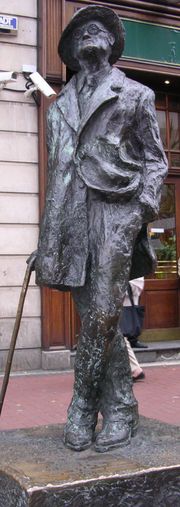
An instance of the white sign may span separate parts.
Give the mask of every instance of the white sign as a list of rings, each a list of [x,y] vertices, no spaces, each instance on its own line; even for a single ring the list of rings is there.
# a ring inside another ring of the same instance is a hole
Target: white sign
[[[0,33],[14,34],[17,32],[18,28],[18,18],[16,17],[5,15],[0,14]]]

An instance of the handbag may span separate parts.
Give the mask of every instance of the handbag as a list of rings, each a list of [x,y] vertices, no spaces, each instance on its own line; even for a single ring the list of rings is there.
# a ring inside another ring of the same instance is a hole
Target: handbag
[[[131,304],[131,306],[124,306],[123,308],[122,317],[120,322],[120,326],[123,336],[127,337],[131,342],[136,341],[137,337],[141,334],[143,325],[145,311],[145,307],[141,305],[136,305],[134,304],[132,291],[130,284],[128,284],[128,294]]]

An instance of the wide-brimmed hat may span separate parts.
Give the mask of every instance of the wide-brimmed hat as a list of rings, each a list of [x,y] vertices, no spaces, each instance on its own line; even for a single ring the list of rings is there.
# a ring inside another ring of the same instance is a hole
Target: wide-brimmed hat
[[[97,20],[103,23],[107,29],[115,36],[115,41],[112,47],[112,51],[109,60],[111,64],[115,63],[121,55],[124,48],[124,44],[125,34],[124,27],[121,21],[116,13],[110,8],[101,6],[92,5],[87,7],[79,9],[74,15],[64,30],[61,36],[58,47],[58,53],[64,63],[71,69],[75,71],[79,70],[79,64],[73,55],[72,38],[73,31],[80,25],[89,21],[90,20]]]

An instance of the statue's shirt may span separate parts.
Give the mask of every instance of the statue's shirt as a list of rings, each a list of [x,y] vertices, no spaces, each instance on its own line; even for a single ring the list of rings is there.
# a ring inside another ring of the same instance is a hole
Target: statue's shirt
[[[76,77],[76,87],[77,91],[79,108],[80,112],[80,116],[82,116],[92,95],[96,89],[103,81],[108,75],[111,71],[111,68],[108,64],[107,67],[102,69],[95,73],[91,75],[87,75],[82,71],[79,72]]]

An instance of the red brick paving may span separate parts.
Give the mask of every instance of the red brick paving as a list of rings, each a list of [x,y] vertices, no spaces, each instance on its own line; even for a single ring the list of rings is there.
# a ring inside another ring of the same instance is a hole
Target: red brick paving
[[[171,424],[180,425],[180,364],[175,366],[157,366],[144,368],[146,378],[143,383],[138,382],[135,386],[135,395],[139,403],[139,411],[141,415]]]
[[[64,423],[66,419],[66,411],[71,398],[73,382],[73,372],[63,373],[59,374],[55,374],[12,376],[9,382],[3,409],[0,419],[0,430],[4,430],[60,423]],[[134,384],[134,389],[135,395],[139,403],[139,414],[175,425],[180,425],[180,365],[167,366],[156,366],[143,368],[147,377],[144,381]],[[0,378],[0,386],[2,383],[2,378]]]

